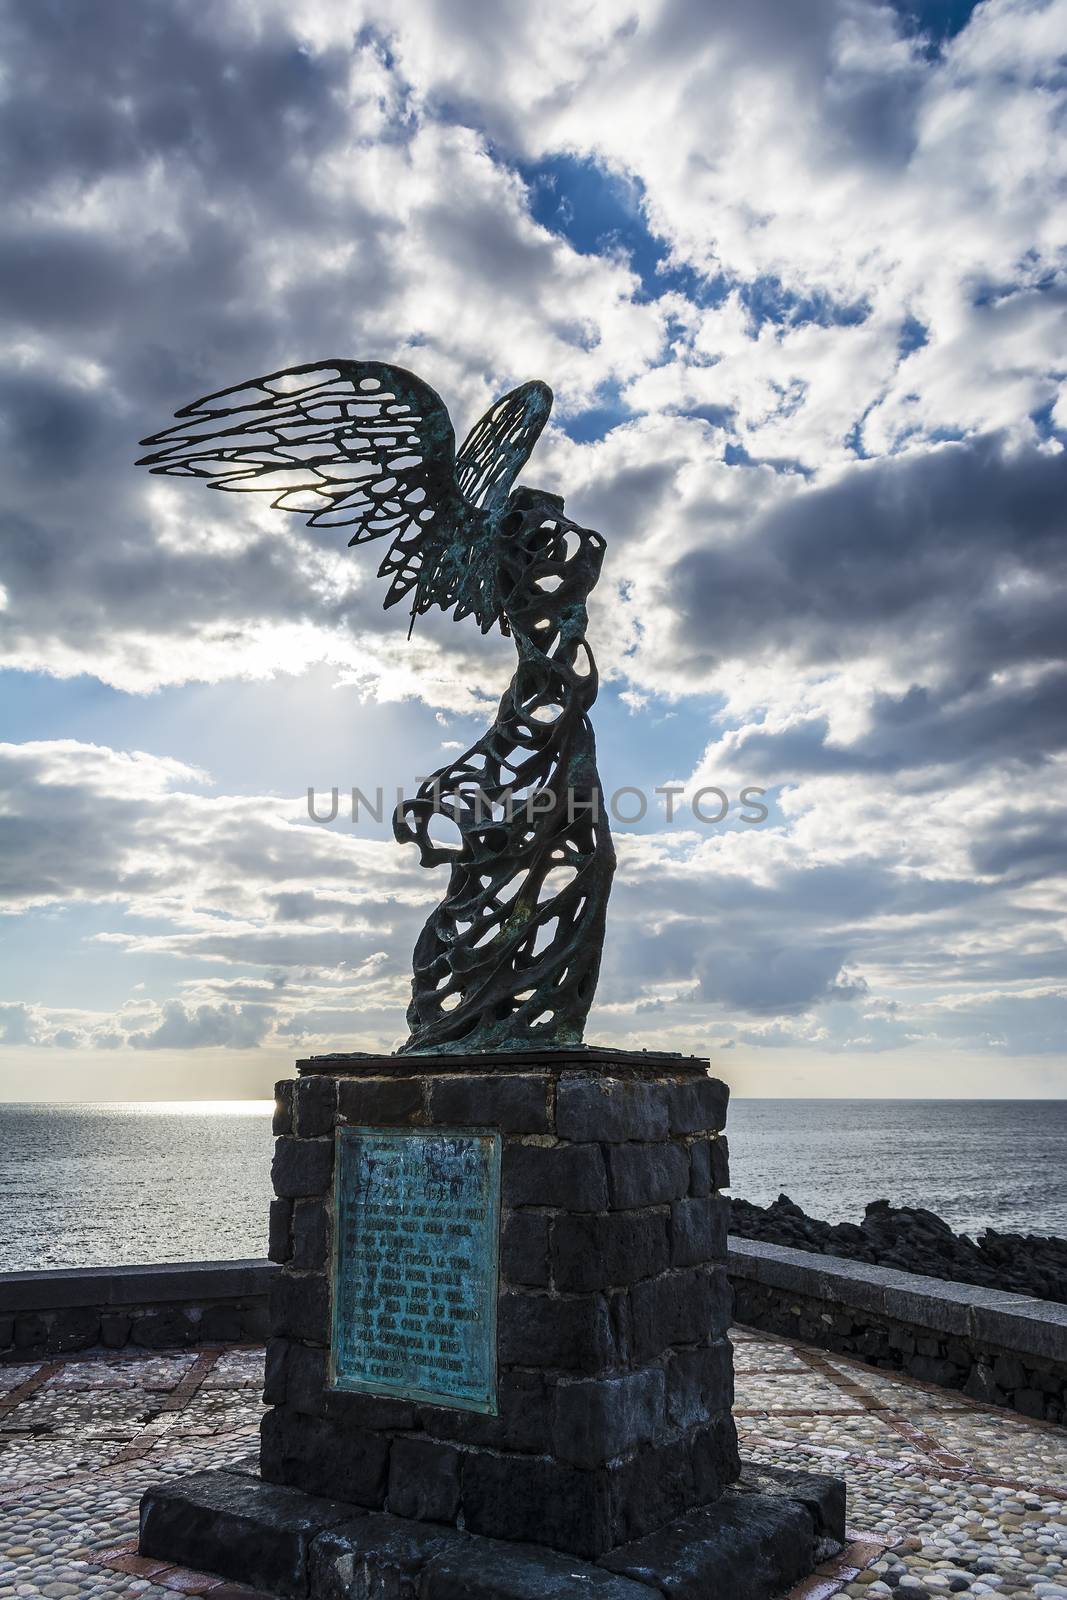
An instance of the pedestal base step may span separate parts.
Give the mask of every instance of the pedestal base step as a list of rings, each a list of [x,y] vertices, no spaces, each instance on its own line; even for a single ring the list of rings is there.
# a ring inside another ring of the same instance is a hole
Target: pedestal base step
[[[643,1600],[766,1600],[785,1591],[840,1548],[845,1537],[844,1483],[829,1476],[749,1465],[720,1499],[637,1541],[613,1550],[593,1566],[543,1546],[506,1542],[312,1496],[265,1482],[253,1471],[225,1469],[200,1472],[148,1490],[141,1501],[140,1554],[191,1566],[294,1600],[365,1600],[384,1594],[399,1600]]]

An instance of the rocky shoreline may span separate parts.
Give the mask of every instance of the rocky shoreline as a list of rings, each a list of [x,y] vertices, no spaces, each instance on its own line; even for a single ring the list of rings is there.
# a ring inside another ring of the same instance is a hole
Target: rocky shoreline
[[[1016,1293],[1067,1304],[1067,1239],[1034,1235],[1006,1234],[987,1229],[975,1241],[963,1234],[956,1234],[942,1218],[923,1208],[893,1207],[887,1199],[868,1203],[862,1222],[833,1224],[809,1216],[784,1193],[769,1207],[761,1207],[739,1198],[732,1198],[730,1232],[743,1238]]]

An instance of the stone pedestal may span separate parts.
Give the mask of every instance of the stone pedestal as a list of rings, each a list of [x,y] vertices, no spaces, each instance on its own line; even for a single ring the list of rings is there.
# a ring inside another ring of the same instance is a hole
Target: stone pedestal
[[[298,1079],[279,1085],[270,1254],[281,1265],[272,1289],[259,1478],[211,1474],[146,1495],[142,1526],[143,1552],[190,1560],[190,1529],[215,1556],[223,1575],[312,1596],[378,1593],[356,1581],[359,1570],[416,1574],[389,1594],[472,1594],[469,1576],[481,1566],[498,1573],[493,1594],[696,1594],[741,1566],[749,1575],[736,1594],[768,1595],[810,1570],[843,1537],[844,1493],[834,1481],[805,1475],[741,1477],[734,1424],[726,1249],[726,1089],[699,1059],[654,1054],[580,1050],[476,1057],[323,1057],[300,1063]],[[330,1365],[331,1303],[337,1266],[335,1160],[348,1128],[367,1138],[377,1130],[474,1130],[499,1137],[499,1219],[493,1396],[482,1410],[426,1401],[424,1394],[350,1392]],[[298,1527],[297,1579],[251,1570],[240,1534],[259,1505],[265,1527]],[[539,1559],[564,1587],[507,1587],[503,1573]],[[461,1574],[450,1589],[415,1577],[437,1568]],[[667,1588],[664,1572],[692,1575]]]

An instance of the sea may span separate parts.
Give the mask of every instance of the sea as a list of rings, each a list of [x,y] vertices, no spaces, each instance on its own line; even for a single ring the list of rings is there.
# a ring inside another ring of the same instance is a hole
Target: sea
[[[271,1103],[247,1101],[95,1104],[13,1104],[0,1106],[0,1271],[258,1257],[265,1254],[271,1143]],[[1067,1236],[1067,1101],[861,1100],[734,1099],[729,1122],[733,1194],[764,1205],[784,1191],[810,1214],[832,1221],[859,1220],[866,1203],[876,1198],[927,1207],[972,1236],[983,1228]]]

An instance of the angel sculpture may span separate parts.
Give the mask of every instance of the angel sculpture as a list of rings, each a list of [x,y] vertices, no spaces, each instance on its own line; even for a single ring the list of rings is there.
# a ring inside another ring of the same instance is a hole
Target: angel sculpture
[[[208,396],[177,411],[178,424],[141,441],[152,450],[139,461],[156,473],[207,479],[215,490],[271,492],[273,507],[306,514],[308,526],[355,526],[350,545],[389,538],[378,575],[389,580],[384,606],[410,601],[411,623],[434,605],[514,638],[519,662],[491,729],[457,760],[438,770],[393,815],[395,838],[418,845],[423,866],[450,865],[448,895],[428,919],[416,945],[405,1054],[570,1048],[580,1043],[599,970],[608,896],[615,864],[588,713],[599,682],[585,638],[587,597],[599,577],[605,547],[603,537],[568,520],[560,497],[514,484],[549,416],[553,394],[542,382],[528,382],[494,403],[456,454],[454,430],[442,400],[429,386],[403,368],[375,362],[336,360],[293,367]],[[458,844],[441,844],[429,834],[434,816],[447,817],[458,832]]]

